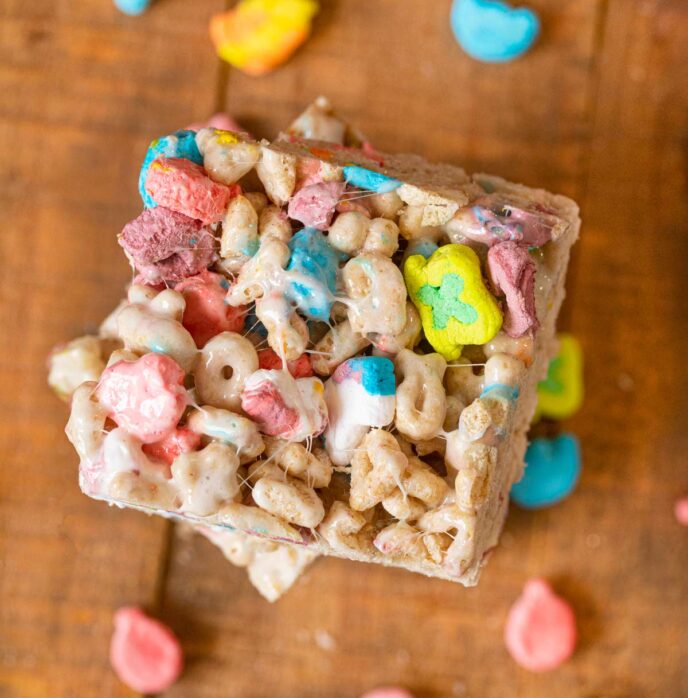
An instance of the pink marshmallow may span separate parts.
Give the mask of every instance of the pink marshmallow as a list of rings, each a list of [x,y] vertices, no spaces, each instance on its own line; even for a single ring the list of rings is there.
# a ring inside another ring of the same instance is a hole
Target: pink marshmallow
[[[172,464],[178,455],[195,450],[199,447],[201,440],[200,435],[188,429],[182,427],[175,429],[159,441],[143,445],[142,449],[144,453],[155,460],[162,462],[168,465]]]
[[[228,283],[222,275],[205,270],[199,274],[183,280],[173,288],[183,295],[186,303],[182,321],[183,326],[190,332],[197,346],[201,348],[214,336],[224,331],[241,332],[244,326],[245,308],[229,306],[225,302],[225,297],[227,293]]]
[[[160,206],[145,210],[135,219],[125,225],[118,240],[139,272],[139,279],[149,285],[173,283],[206,269],[217,257],[215,250],[215,240],[209,231],[200,222],[178,212]]]
[[[305,227],[310,227],[325,231],[329,226],[337,204],[344,191],[346,186],[344,182],[322,182],[305,186],[293,195],[288,204],[288,216],[303,223]]]
[[[179,365],[171,358],[165,355],[150,353],[133,362],[119,361],[105,370],[100,379],[96,392],[97,398],[109,416],[119,426],[145,444],[160,441],[170,434],[177,425],[186,406],[186,392],[183,385],[185,374]]]
[[[110,664],[121,681],[134,691],[147,694],[162,692],[171,686],[180,675],[183,667],[183,655],[179,640],[168,627],[156,620],[149,617],[140,609],[133,607],[123,607],[116,612],[114,618],[115,630],[110,643]]]
[[[503,328],[507,335],[514,338],[520,337],[531,331],[536,332],[540,325],[536,315],[534,286],[536,267],[527,250],[512,241],[497,243],[489,249],[487,259],[488,272],[495,287],[506,296],[506,308]]]
[[[688,496],[678,499],[675,504],[674,511],[676,520],[681,524],[688,527]]]
[[[505,629],[505,641],[508,651],[516,662],[524,668],[534,672],[541,672],[556,668],[571,656],[575,648],[577,635],[574,612],[568,603],[554,593],[546,581],[542,579],[532,579],[526,584],[522,595],[514,604],[510,610]]]
[[[208,177],[201,166],[184,158],[171,158],[159,157],[152,162],[146,179],[145,187],[147,192],[157,204],[181,213],[191,218],[200,220],[205,224],[215,223],[221,220],[230,200],[242,191],[239,185],[228,186],[215,182]]]
[[[414,698],[412,694],[404,688],[387,686],[389,687],[382,687],[374,689],[363,694],[360,698]]]

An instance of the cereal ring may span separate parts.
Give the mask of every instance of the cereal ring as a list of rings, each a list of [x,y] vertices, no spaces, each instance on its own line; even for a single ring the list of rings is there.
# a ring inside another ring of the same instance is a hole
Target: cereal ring
[[[263,145],[262,156],[256,166],[256,172],[264,187],[268,198],[279,207],[286,205],[294,192],[296,181],[296,157],[292,155],[275,151]]]
[[[403,330],[406,323],[406,291],[403,278],[397,266],[388,258],[380,254],[362,253],[350,260],[344,267],[343,278],[348,296],[351,300],[348,317],[353,330],[362,334],[374,333],[385,334],[398,334]]]
[[[446,366],[444,359],[438,354],[418,355],[407,349],[403,349],[395,358],[395,366],[400,380],[397,391],[396,417],[395,424],[399,432],[413,439],[424,440],[432,438],[442,429],[446,408],[446,397],[442,382]]]
[[[234,332],[224,332],[210,339],[200,352],[194,372],[195,384],[201,403],[235,411],[241,407],[241,393],[249,376],[258,369],[258,359],[256,351],[249,340]]]
[[[223,259],[223,265],[227,270],[238,271],[249,258],[254,256],[259,248],[258,225],[258,215],[248,198],[242,195],[236,195],[229,203],[222,222],[222,235],[220,245],[220,254]]]
[[[189,429],[196,433],[230,445],[234,447],[242,463],[249,462],[258,457],[266,448],[257,426],[253,421],[234,412],[205,405],[199,408],[190,415],[187,423]]]
[[[213,442],[201,450],[181,454],[176,458],[171,467],[173,482],[177,485],[182,501],[181,511],[203,517],[215,514],[223,503],[231,502],[239,495],[240,489],[237,477],[237,470],[239,466],[239,459],[233,448],[223,443]]]
[[[280,518],[292,524],[309,528],[314,528],[323,520],[325,513],[323,504],[314,489],[299,480],[281,475],[278,479],[266,476],[259,479],[255,484],[252,491],[252,498],[259,507]]]
[[[66,344],[54,348],[49,357],[49,371],[48,382],[50,386],[61,399],[68,400],[80,384],[89,381],[97,381],[105,368],[105,363],[101,355],[101,342],[98,337],[88,335],[76,339]]]
[[[372,508],[393,492],[399,485],[402,476],[408,465],[408,459],[401,451],[397,442],[393,436],[384,430],[377,429],[369,432],[364,439],[360,449],[355,452],[351,461],[351,482],[349,500],[351,508],[357,511],[365,511]]]
[[[257,299],[255,303],[255,314],[267,331],[269,345],[278,355],[288,361],[295,361],[305,352],[309,338],[308,327],[305,320],[294,310],[283,294],[276,290],[268,293]]]
[[[194,340],[180,322],[186,304],[181,294],[169,289],[157,293],[151,289],[135,285],[129,289],[130,303],[117,313],[117,322],[118,334],[127,350],[139,353],[152,352],[168,354],[186,371],[190,370],[196,358],[197,350]]]
[[[322,376],[328,376],[345,360],[364,350],[370,345],[370,340],[353,331],[349,320],[344,320],[330,330],[315,344],[312,365],[315,372]]]

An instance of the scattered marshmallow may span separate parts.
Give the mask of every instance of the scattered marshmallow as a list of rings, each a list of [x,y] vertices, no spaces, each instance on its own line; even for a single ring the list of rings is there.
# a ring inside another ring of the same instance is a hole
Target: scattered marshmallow
[[[110,664],[121,681],[134,691],[147,694],[162,692],[171,686],[180,675],[183,667],[183,658],[181,646],[178,639],[170,629],[160,622],[148,616],[140,609],[133,607],[123,607],[116,612],[114,618],[115,629],[110,646]]]
[[[321,182],[302,187],[290,200],[288,206],[288,214],[289,218],[299,221],[305,226],[321,230],[327,230],[331,222],[336,206],[344,192],[346,184],[342,182],[330,181],[332,182]]]
[[[249,75],[258,76],[266,74],[287,60],[292,54],[309,37],[312,19],[319,9],[318,3],[313,0],[242,0],[230,10],[213,16],[210,25],[210,35],[219,57]]]
[[[685,526],[688,526],[688,496],[679,499],[675,501],[674,511],[676,519],[679,523]]]
[[[532,579],[526,584],[522,595],[514,604],[510,610],[505,629],[505,643],[510,654],[517,663],[524,668],[534,672],[548,671],[559,666],[571,656],[575,648],[577,632],[574,612],[567,602],[555,594],[546,581],[542,579]]]

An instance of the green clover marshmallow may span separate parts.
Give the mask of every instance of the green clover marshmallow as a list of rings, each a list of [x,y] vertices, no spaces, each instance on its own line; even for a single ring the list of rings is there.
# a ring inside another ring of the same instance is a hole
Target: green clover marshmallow
[[[439,248],[427,259],[421,255],[411,255],[404,264],[404,277],[410,297],[420,314],[425,335],[433,348],[448,360],[458,359],[465,344],[486,344],[497,334],[502,324],[502,315],[496,301],[483,282],[479,258],[469,246],[458,244],[449,244]]]

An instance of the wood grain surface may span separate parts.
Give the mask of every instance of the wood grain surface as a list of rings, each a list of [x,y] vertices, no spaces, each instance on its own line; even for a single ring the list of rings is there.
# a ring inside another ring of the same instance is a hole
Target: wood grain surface
[[[688,159],[688,5],[681,0],[529,0],[543,19],[543,38],[524,59],[495,67],[471,61],[453,42],[448,23],[449,0],[325,0],[311,39],[285,67],[261,79],[249,78],[218,63],[207,36],[207,18],[227,4],[222,0],[159,0],[141,19],[121,16],[107,0],[0,0],[0,261],[0,391],[0,696],[10,698],[131,696],[110,671],[107,658],[112,614],[120,604],[140,604],[169,623],[182,639],[188,663],[182,680],[165,695],[181,698],[353,698],[378,684],[404,684],[419,698],[515,696],[597,698],[688,696],[688,531],[673,520],[673,499],[688,492],[688,395],[682,349],[688,338],[688,193],[685,182]],[[108,508],[79,494],[75,457],[63,434],[67,410],[46,388],[45,359],[52,345],[94,328],[118,301],[130,273],[114,239],[117,232],[140,208],[135,179],[148,140],[225,107],[257,135],[272,136],[317,94],[325,94],[382,149],[414,152],[565,193],[581,201],[584,227],[574,259],[561,326],[575,333],[585,346],[587,391],[584,410],[557,429],[571,429],[581,437],[585,469],[575,496],[541,513],[512,510],[500,547],[476,589],[340,560],[319,560],[282,600],[269,606],[211,544],[156,518]],[[512,663],[502,643],[503,618],[527,578],[544,575],[576,607],[580,644],[570,663],[546,675],[529,674]]]

